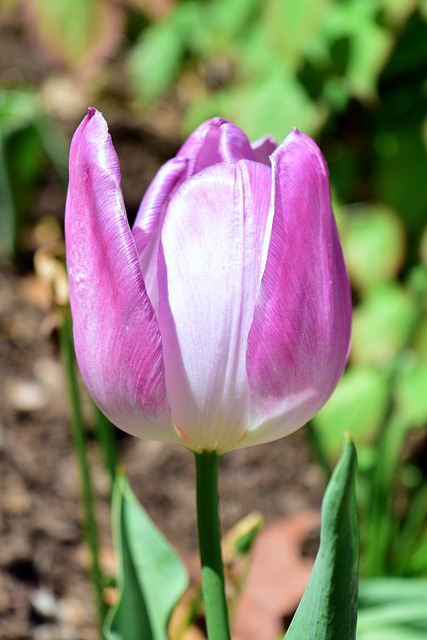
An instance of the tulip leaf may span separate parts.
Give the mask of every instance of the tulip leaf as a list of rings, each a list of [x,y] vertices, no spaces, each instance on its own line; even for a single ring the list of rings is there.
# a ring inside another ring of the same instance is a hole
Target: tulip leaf
[[[174,550],[154,525],[132,492],[126,478],[121,474],[117,474],[113,494],[112,516],[113,520],[113,533],[120,560],[118,581],[119,597],[117,604],[108,612],[103,632],[108,640],[167,640],[167,627],[171,612],[187,587],[188,579],[186,568]]]
[[[287,640],[328,640],[332,638],[354,640],[356,635],[358,584],[358,530],[355,493],[356,455],[354,444],[347,437],[343,452],[326,490],[322,508],[320,546],[309,582],[285,638]]]

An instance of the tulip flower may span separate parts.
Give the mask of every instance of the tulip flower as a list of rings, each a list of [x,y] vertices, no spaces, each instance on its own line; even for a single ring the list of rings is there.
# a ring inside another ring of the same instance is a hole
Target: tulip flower
[[[349,349],[351,317],[350,289],[330,201],[328,173],[322,153],[311,139],[295,129],[278,147],[269,136],[251,145],[243,131],[218,117],[204,123],[190,137],[175,156],[159,170],[141,203],[133,228],[129,227],[121,190],[119,163],[104,118],[92,107],[74,135],[70,155],[70,178],[66,209],[67,262],[76,354],[83,378],[98,407],[119,427],[139,437],[179,443],[196,452],[222,452],[281,438],[305,424],[329,398],[345,367]]]

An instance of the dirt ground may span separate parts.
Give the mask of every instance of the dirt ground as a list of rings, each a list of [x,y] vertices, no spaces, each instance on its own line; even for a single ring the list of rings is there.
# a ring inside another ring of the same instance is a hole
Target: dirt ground
[[[93,640],[96,636],[91,589],[88,578],[88,557],[82,537],[79,480],[70,435],[67,398],[55,336],[50,335],[51,319],[41,307],[33,274],[18,275],[15,268],[3,266],[0,276],[0,366],[1,392],[0,455],[1,460],[0,529],[0,637],[4,640]],[[310,462],[302,433],[297,433],[281,441],[228,454],[223,460],[221,477],[222,515],[224,531],[251,511],[260,511],[269,522],[319,506],[323,488],[318,469]],[[186,559],[191,558],[197,548],[195,520],[194,468],[192,454],[183,449],[155,442],[140,441],[122,433],[118,441],[120,462],[125,466],[134,490],[156,523]],[[107,491],[108,481],[93,440],[91,452],[105,571],[114,571],[114,556],[111,543]]]

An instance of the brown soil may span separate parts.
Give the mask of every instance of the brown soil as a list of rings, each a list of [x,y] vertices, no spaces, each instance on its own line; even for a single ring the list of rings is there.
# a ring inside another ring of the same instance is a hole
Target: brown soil
[[[90,640],[96,637],[91,589],[87,576],[88,556],[82,538],[79,481],[71,443],[66,392],[55,340],[48,336],[50,325],[49,317],[38,305],[37,282],[32,275],[18,276],[11,267],[3,269],[0,278],[0,359],[1,395],[0,454],[1,458],[0,637],[4,640],[45,639]],[[309,461],[302,433],[297,433],[281,441],[228,454],[223,460],[221,477],[222,515],[225,531],[251,511],[259,510],[269,521],[313,507],[318,508],[323,488],[318,469]],[[158,526],[186,558],[196,549],[194,466],[191,454],[184,449],[155,442],[142,441],[123,435],[118,442],[120,459],[127,471],[134,490]],[[107,571],[114,571],[109,522],[107,477],[100,461],[97,448],[92,440],[91,453],[104,562]]]

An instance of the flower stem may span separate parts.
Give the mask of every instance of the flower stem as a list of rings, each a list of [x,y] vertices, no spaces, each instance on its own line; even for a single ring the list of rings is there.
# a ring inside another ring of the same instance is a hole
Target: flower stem
[[[89,548],[91,559],[91,577],[95,593],[99,625],[101,630],[107,608],[103,598],[102,573],[99,557],[99,548],[98,529],[95,514],[95,508],[84,425],[81,409],[81,402],[77,382],[70,312],[68,308],[61,310],[59,332],[61,353],[64,365],[71,408],[71,430],[74,448],[78,464],[81,486],[81,492],[83,511],[83,522],[85,539]]]
[[[230,636],[226,598],[221,548],[221,537],[218,492],[218,474],[220,457],[216,453],[205,452],[196,454],[196,480],[199,544],[202,569],[202,586],[204,599],[208,640],[229,640]]]

